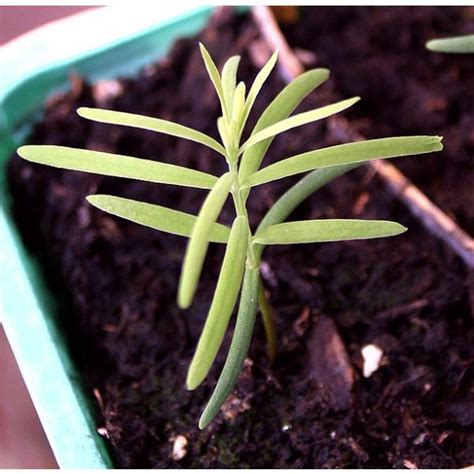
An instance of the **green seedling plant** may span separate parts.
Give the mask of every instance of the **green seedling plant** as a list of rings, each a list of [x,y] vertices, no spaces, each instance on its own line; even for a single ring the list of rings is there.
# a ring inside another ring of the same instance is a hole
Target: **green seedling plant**
[[[323,119],[348,108],[358,101],[356,97],[302,113],[291,115],[305,97],[329,78],[329,70],[316,69],[305,72],[284,88],[265,109],[248,137],[242,140],[245,125],[259,92],[277,62],[277,51],[259,72],[247,93],[246,85],[236,80],[240,56],[234,56],[227,61],[220,73],[205,47],[201,43],[200,48],[204,63],[220,102],[222,114],[216,122],[221,143],[200,132],[172,122],[133,114],[92,108],[78,108],[78,114],[87,119],[109,124],[137,127],[191,140],[212,149],[227,162],[228,171],[220,177],[183,167],[127,156],[56,146],[21,146],[17,153],[26,160],[55,167],[164,184],[201,188],[209,191],[197,216],[160,206],[109,195],[91,195],[86,198],[90,204],[104,211],[142,225],[189,238],[179,281],[177,300],[180,308],[189,308],[192,303],[210,241],[227,245],[210,309],[185,381],[189,390],[194,390],[203,382],[214,362],[240,295],[234,332],[226,360],[214,391],[199,421],[199,427],[204,428],[212,421],[231,392],[241,371],[250,345],[257,313],[260,308],[267,337],[267,351],[272,359],[276,353],[275,329],[260,273],[262,253],[266,246],[326,242],[394,236],[405,231],[405,227],[395,222],[378,220],[324,219],[285,222],[298,205],[317,190],[337,177],[370,160],[434,152],[442,149],[441,137],[433,136],[392,137],[344,144],[307,152],[281,160],[262,168],[261,164],[275,136],[290,129]],[[291,176],[309,172],[282,195],[269,210],[254,232],[250,227],[246,203],[252,188]],[[217,222],[224,204],[229,197],[234,201],[235,217],[230,228]]]
[[[474,53],[474,34],[468,35],[457,36],[446,38],[435,39],[431,40],[426,43],[426,47],[430,50],[437,52],[447,53],[454,54],[465,54]]]

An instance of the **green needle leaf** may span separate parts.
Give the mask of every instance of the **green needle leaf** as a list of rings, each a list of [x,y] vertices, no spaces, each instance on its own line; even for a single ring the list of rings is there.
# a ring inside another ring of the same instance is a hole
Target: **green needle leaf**
[[[248,351],[253,332],[258,303],[259,273],[259,268],[247,268],[243,279],[241,299],[235,328],[231,344],[227,358],[217,384],[211,397],[199,421],[199,428],[204,429],[215,417],[226,400],[233,388],[243,367],[244,361]]]
[[[225,156],[225,150],[217,141],[205,134],[190,128],[170,121],[135,114],[95,108],[80,107],[77,111],[78,115],[84,118],[98,122],[117,125],[134,127],[141,129],[153,131],[193,141],[204,145]]]
[[[217,177],[198,171],[174,165],[121,155],[59,146],[46,145],[36,146],[27,145],[20,147],[17,151],[20,156],[28,161],[54,167],[103,175],[134,179],[157,183],[178,185],[206,189],[211,189],[217,181]]]
[[[183,309],[188,308],[191,304],[202,268],[209,242],[209,238],[213,225],[216,221],[227,198],[236,177],[234,173],[229,172],[221,176],[206,198],[202,206],[191,234],[187,247],[180,278],[178,293],[178,305]]]
[[[234,93],[232,111],[232,117],[231,124],[229,132],[234,139],[232,152],[236,160],[238,157],[238,148],[243,128],[245,124],[243,120],[243,115],[245,104],[245,96],[246,90],[245,83],[240,82],[236,88]]]
[[[232,116],[232,109],[234,96],[234,92],[236,87],[236,81],[237,71],[240,60],[240,56],[234,56],[227,60],[223,67],[222,74],[222,87],[224,96],[224,100],[230,117]]]
[[[253,83],[249,92],[247,100],[245,104],[245,108],[243,116],[243,124],[242,129],[245,124],[247,120],[256,99],[263,85],[269,76],[275,65],[277,61],[278,57],[278,51],[275,51],[271,57],[265,65],[259,72],[256,77]]]
[[[363,162],[371,160],[421,154],[442,150],[441,137],[433,136],[414,136],[412,137],[395,137],[363,141],[334,146],[305,153],[288,158],[262,169],[241,184],[243,188],[262,184],[315,169]]]
[[[323,119],[342,111],[350,107],[361,99],[359,97],[355,97],[343,101],[319,108],[290,117],[262,130],[259,132],[252,135],[242,146],[241,151],[266,139],[274,136],[288,130],[319,120]]]
[[[232,120],[240,123],[242,120],[242,112],[245,105],[245,97],[246,87],[244,82],[240,82],[236,88],[233,99],[232,114]]]
[[[353,164],[349,165],[336,166],[315,170],[303,177],[283,194],[272,206],[261,221],[257,229],[256,234],[261,234],[263,230],[273,225],[278,224],[286,220],[290,215],[301,203],[315,192],[333,180],[359,166],[361,164]],[[259,260],[265,247],[264,245],[256,244],[254,250],[257,260]]]
[[[256,234],[252,242],[267,245],[312,243],[323,242],[331,242],[345,240],[351,240],[368,239],[392,236],[405,232],[407,229],[403,226],[395,222],[388,221],[366,220],[338,219],[320,219],[316,220],[297,221],[278,224],[271,226]]]
[[[288,117],[308,94],[328,79],[330,72],[326,69],[315,69],[306,72],[297,77],[280,92],[264,111],[253,130],[252,135]],[[274,138],[270,137],[246,149],[243,154],[239,174],[239,179],[241,182],[258,170],[265,154]]]
[[[198,387],[207,375],[214,361],[221,344],[240,290],[245,266],[249,234],[248,219],[244,216],[238,216],[234,221],[230,234],[227,247],[213,299],[205,325],[200,337],[198,345],[188,372],[187,381],[187,389],[192,390]]]
[[[230,149],[231,144],[229,140],[228,131],[223,117],[219,117],[217,120],[217,125],[218,131],[222,141],[226,148],[226,149]],[[226,153],[226,159],[230,159],[227,155],[227,151]]]
[[[108,213],[151,228],[181,236],[189,237],[197,218],[193,215],[161,206],[109,195],[90,195],[85,198],[90,204]],[[226,243],[229,237],[230,231],[229,227],[214,222],[209,238],[210,242]]]
[[[199,42],[200,50],[207,71],[216,91],[221,104],[222,111],[226,117],[230,117],[225,100],[223,88],[220,75],[216,66],[209,53],[203,44]]]
[[[359,164],[351,164],[349,165],[336,166],[315,170],[303,177],[283,194],[271,207],[258,226],[257,233],[270,226],[285,221],[289,216],[301,203],[315,192],[338,177],[361,165]]]
[[[470,35],[458,36],[448,38],[438,39],[432,40],[426,43],[426,47],[430,50],[438,52],[460,54],[474,53],[474,34]]]

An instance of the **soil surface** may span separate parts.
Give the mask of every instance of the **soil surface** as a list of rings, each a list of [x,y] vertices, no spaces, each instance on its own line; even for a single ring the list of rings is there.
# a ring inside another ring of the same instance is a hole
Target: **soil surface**
[[[312,52],[305,55],[308,67],[323,66],[330,69],[338,91],[344,96],[361,96],[363,100],[354,107],[349,115],[352,124],[364,135],[371,138],[386,136],[411,134],[444,135],[444,153],[416,160],[395,160],[396,165],[442,208],[450,214],[469,234],[474,235],[474,95],[474,61],[472,55],[450,55],[431,52],[425,48],[426,41],[435,38],[474,33],[474,7],[423,7],[300,7],[298,23],[282,25],[288,41],[294,48]]]
[[[194,304],[187,312],[178,310],[175,296],[186,239],[143,228],[92,208],[83,198],[90,193],[110,193],[197,213],[204,191],[148,184],[65,171],[33,165],[14,157],[9,165],[9,181],[14,198],[14,214],[29,249],[42,260],[51,287],[61,298],[60,322],[64,327],[87,391],[98,407],[97,425],[107,437],[118,467],[254,467],[294,468],[353,467],[463,467],[474,463],[474,346],[472,277],[448,248],[427,233],[385,189],[375,176],[360,168],[324,188],[293,213],[295,219],[329,217],[396,219],[410,230],[397,238],[313,245],[276,246],[266,251],[261,268],[277,323],[280,355],[272,368],[267,362],[262,324],[259,320],[251,350],[239,383],[218,418],[205,431],[199,431],[196,423],[215,383],[227,351],[231,330],[209,379],[195,392],[185,391],[185,376],[211,299],[224,246],[212,244]],[[66,145],[127,154],[179,164],[218,174],[224,172],[224,162],[207,148],[154,133],[87,122],[74,113],[78,106],[98,106],[172,119],[216,136],[217,101],[205,72],[195,39],[177,41],[167,59],[143,71],[138,78],[94,87],[74,78],[71,91],[47,103],[44,120],[36,126],[29,142]],[[222,11],[199,37],[221,64],[230,54],[243,54],[239,78],[248,81],[254,77],[261,50],[258,33],[250,20]],[[267,161],[338,142],[338,120],[330,120],[302,128],[275,139]],[[256,188],[250,203],[253,227],[292,179]],[[362,350],[369,343],[383,350],[382,365],[369,377],[364,377]],[[306,99],[305,108],[340,99],[333,79]],[[275,72],[255,107],[258,114],[283,85]],[[231,222],[232,208],[224,208],[221,222]]]

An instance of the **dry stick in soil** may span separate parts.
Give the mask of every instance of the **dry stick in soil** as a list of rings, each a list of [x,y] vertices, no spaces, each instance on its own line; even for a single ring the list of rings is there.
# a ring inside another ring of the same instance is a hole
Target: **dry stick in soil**
[[[309,243],[387,237],[401,234],[407,229],[396,222],[346,219],[330,219],[284,222],[294,209],[312,193],[339,175],[368,160],[428,153],[442,149],[441,136],[394,137],[351,143],[294,156],[260,169],[265,155],[275,136],[290,129],[324,119],[353,105],[359,98],[353,98],[300,114],[292,114],[302,101],[329,77],[327,69],[316,69],[303,73],[288,84],[265,109],[247,140],[243,142],[242,133],[256,97],[278,60],[276,51],[258,74],[247,95],[245,83],[235,81],[240,57],[234,56],[228,60],[220,73],[204,46],[200,45],[203,60],[221,104],[222,116],[217,119],[217,127],[222,144],[200,132],[169,121],[102,109],[81,108],[78,112],[83,118],[109,124],[147,129],[194,141],[221,154],[227,163],[229,171],[219,177],[181,167],[138,158],[56,146],[22,146],[17,153],[26,160],[50,166],[119,177],[146,180],[162,184],[210,189],[197,216],[156,205],[105,195],[88,196],[89,203],[107,212],[146,226],[189,238],[179,283],[178,304],[183,310],[192,304],[210,241],[225,242],[226,250],[212,303],[187,378],[188,390],[196,389],[207,376],[221,345],[240,291],[239,307],[234,333],[226,362],[210,400],[199,422],[201,429],[211,422],[232,390],[242,369],[252,337],[257,309],[261,306],[269,341],[269,356],[275,357],[275,337],[270,314],[260,276],[261,253],[267,245]],[[270,209],[254,234],[250,228],[246,203],[252,187],[304,172],[310,172],[286,192]],[[236,217],[231,230],[219,224],[218,218],[228,197],[233,199]]]
[[[365,166],[376,172],[392,193],[406,204],[410,211],[424,226],[428,231],[442,240],[462,259],[469,268],[474,268],[474,239],[461,228],[444,212],[437,206],[396,167],[392,164],[378,160],[366,162]],[[278,49],[280,53],[280,69],[285,80],[290,81],[305,69],[289,46],[276,21],[270,9],[265,6],[253,6],[252,14],[263,36],[271,49]],[[331,123],[343,140],[358,141],[367,140],[362,135],[349,131],[349,127],[339,126],[344,121],[334,120]]]
[[[469,268],[474,268],[474,240],[445,213],[437,206],[393,164],[378,160],[364,164],[369,168],[376,171],[393,194],[404,202],[414,216],[419,219],[428,231],[442,240],[458,254]],[[343,117],[336,120],[330,120],[329,124],[341,139],[349,141],[364,141],[365,137],[358,133],[351,130],[347,122]]]

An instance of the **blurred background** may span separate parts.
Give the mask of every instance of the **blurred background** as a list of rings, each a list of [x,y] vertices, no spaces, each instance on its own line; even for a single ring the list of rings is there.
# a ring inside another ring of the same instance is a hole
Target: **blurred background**
[[[92,7],[76,6],[0,6],[0,45],[28,31],[46,23],[65,17]]]
[[[56,468],[57,465],[28,393],[0,322],[0,469],[7,468]],[[72,6],[0,6],[0,48],[7,42],[28,31],[49,22],[94,7]]]

